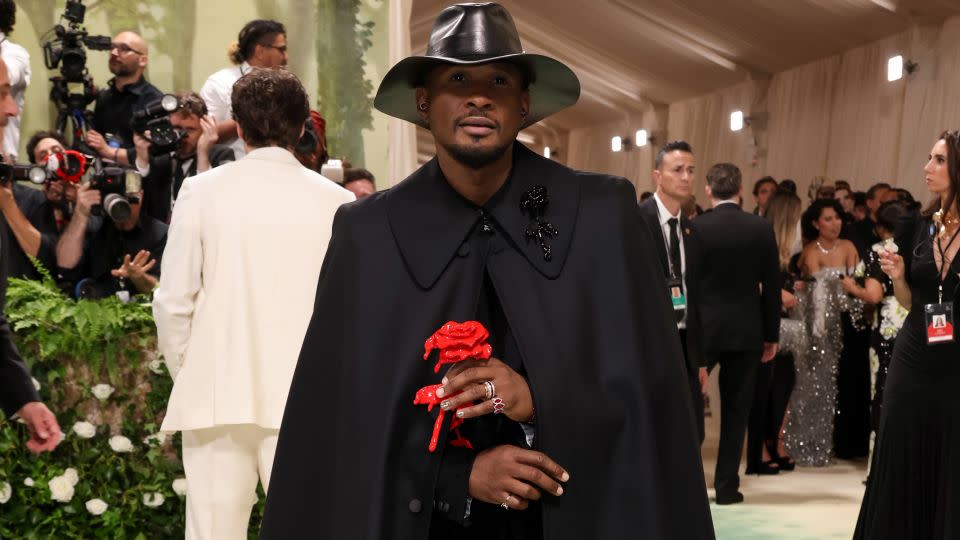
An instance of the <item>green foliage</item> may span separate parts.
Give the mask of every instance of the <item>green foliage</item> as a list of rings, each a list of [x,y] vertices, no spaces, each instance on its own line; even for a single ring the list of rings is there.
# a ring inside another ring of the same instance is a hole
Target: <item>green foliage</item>
[[[372,46],[373,22],[359,23],[359,0],[320,0],[317,12],[317,32],[318,97],[319,109],[326,121],[327,136],[331,156],[344,156],[354,164],[364,162],[362,130],[372,128],[372,83],[366,79],[364,71],[364,53]]]
[[[55,413],[66,436],[54,452],[35,456],[26,449],[27,430],[21,423],[0,417],[0,501],[7,482],[13,491],[7,503],[0,503],[0,538],[127,539],[183,538],[185,500],[173,491],[174,480],[184,477],[179,455],[179,434],[162,442],[147,438],[157,434],[173,381],[155,353],[155,329],[146,297],[124,305],[116,298],[74,301],[61,295],[50,275],[44,271],[44,281],[9,280],[7,316],[15,331],[17,345],[40,385],[41,398]],[[49,482],[70,468],[75,470],[79,479],[68,502],[53,501]],[[112,436],[127,437],[134,447],[130,453],[115,452],[109,443]],[[94,423],[97,432],[90,438],[82,438],[73,428],[77,421]],[[92,386],[107,383],[115,389],[105,401],[93,397]],[[92,515],[85,502],[99,498],[109,506],[103,514]],[[251,538],[255,538],[262,511],[262,498],[251,519]],[[157,493],[165,499],[158,507],[147,507],[143,497]],[[32,488],[23,484],[28,477],[33,480]]]

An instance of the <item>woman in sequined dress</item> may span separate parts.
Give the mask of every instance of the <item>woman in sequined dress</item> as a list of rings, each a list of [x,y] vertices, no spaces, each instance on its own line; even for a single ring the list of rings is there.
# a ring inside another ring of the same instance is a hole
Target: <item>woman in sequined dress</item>
[[[851,301],[842,288],[840,278],[856,265],[858,258],[856,248],[852,242],[840,238],[843,210],[839,203],[833,199],[819,199],[804,213],[803,222],[815,230],[817,235],[804,249],[800,257],[799,266],[808,283],[806,290],[800,293],[809,346],[804,353],[795,358],[796,382],[791,398],[785,436],[786,447],[798,464],[806,466],[826,466],[832,459],[834,422],[836,410],[836,373],[843,346],[841,313],[851,309]]]
[[[867,304],[876,306],[871,324],[870,355],[872,391],[870,409],[872,434],[871,439],[871,452],[879,424],[880,414],[882,407],[883,391],[896,337],[903,324],[908,312],[896,299],[890,278],[881,271],[879,253],[885,249],[895,249],[894,234],[898,225],[910,211],[904,204],[898,201],[890,201],[885,203],[878,209],[876,230],[882,241],[873,245],[865,264],[858,265],[858,270],[862,269],[862,285],[852,277],[843,278],[843,287],[846,292],[862,300]]]
[[[870,474],[854,538],[858,540],[949,540],[960,538],[960,375],[960,336],[956,326],[960,305],[960,209],[960,131],[943,133],[933,147],[924,170],[927,187],[936,197],[919,217],[904,224],[897,234],[898,253],[881,252],[881,268],[893,281],[895,295],[901,304],[912,307],[897,338],[887,379],[879,430]],[[928,343],[927,306],[942,309],[951,305],[953,312],[952,341]]]

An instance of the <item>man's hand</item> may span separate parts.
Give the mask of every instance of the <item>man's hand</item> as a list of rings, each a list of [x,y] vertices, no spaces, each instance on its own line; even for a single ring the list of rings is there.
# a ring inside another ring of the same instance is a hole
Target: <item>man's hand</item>
[[[204,115],[200,120],[201,135],[200,136],[197,143],[197,147],[198,153],[208,154],[210,149],[218,142],[219,138],[217,130],[217,124],[216,120],[208,115]]]
[[[92,149],[95,150],[102,155],[104,151],[108,148],[106,141],[101,134],[94,130],[91,129],[86,132],[85,139],[86,144]]]
[[[475,457],[468,484],[469,495],[474,499],[497,505],[505,503],[513,510],[525,510],[531,500],[539,500],[544,492],[557,496],[563,495],[563,489],[559,482],[567,482],[570,476],[563,468],[543,453],[507,445],[502,445],[482,451]]]
[[[700,367],[698,371],[698,377],[700,386],[701,394],[705,396],[707,394],[707,390],[709,378],[709,373],[706,367]]]
[[[118,269],[111,270],[111,274],[115,277],[136,280],[142,279],[150,269],[154,267],[156,263],[156,259],[150,259],[150,252],[145,250],[140,250],[132,260],[129,254],[124,256],[122,265]]]
[[[149,167],[149,153],[151,145],[151,142],[146,138],[137,133],[134,133],[133,137],[136,156],[136,166],[140,168],[145,169]]]
[[[486,395],[485,381],[491,381],[494,385],[496,396],[502,398],[504,405],[503,414],[517,422],[529,422],[533,416],[533,402],[528,383],[523,377],[496,357],[485,361],[467,361],[456,364],[449,369],[443,379],[444,386],[437,391],[437,397],[453,396],[441,402],[442,410],[456,410],[459,406],[472,401],[480,401],[480,403],[457,412],[458,417],[465,419],[493,413],[494,404]]]
[[[30,402],[23,406],[16,414],[23,419],[32,437],[27,442],[28,449],[36,454],[46,451],[52,451],[58,444],[62,438],[61,430],[53,413],[42,402]]]
[[[77,189],[76,202],[76,212],[84,216],[89,217],[92,207],[101,203],[101,195],[99,190],[91,189],[88,184],[83,184]]]
[[[763,345],[763,351],[761,359],[761,363],[766,363],[774,359],[777,353],[778,349],[778,344],[765,342]]]

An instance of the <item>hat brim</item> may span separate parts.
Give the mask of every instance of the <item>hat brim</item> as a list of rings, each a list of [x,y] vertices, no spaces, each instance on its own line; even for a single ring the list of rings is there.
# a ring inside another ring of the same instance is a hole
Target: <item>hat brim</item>
[[[441,65],[477,65],[495,62],[507,62],[519,65],[533,77],[529,86],[530,108],[521,128],[527,127],[555,113],[576,103],[580,94],[580,83],[575,73],[564,64],[552,58],[536,54],[521,53],[477,60],[465,60],[441,57],[413,56],[400,61],[387,73],[380,85],[374,100],[374,107],[385,114],[408,121],[422,127],[428,127],[416,108],[416,86],[422,86],[425,77],[433,67]]]

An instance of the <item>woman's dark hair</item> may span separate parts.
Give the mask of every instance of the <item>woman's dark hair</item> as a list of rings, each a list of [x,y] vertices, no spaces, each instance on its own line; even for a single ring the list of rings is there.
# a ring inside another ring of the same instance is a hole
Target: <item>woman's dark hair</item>
[[[239,65],[246,61],[253,55],[256,45],[271,45],[277,34],[286,34],[285,26],[278,21],[259,19],[248,22],[241,30],[238,36],[238,40],[230,49],[228,53],[230,60],[235,64]]]
[[[824,210],[830,208],[834,210],[840,220],[842,220],[844,213],[842,206],[836,199],[828,198],[814,200],[810,207],[804,213],[802,219],[802,225],[803,235],[806,240],[815,240],[819,235],[818,230],[814,227],[813,223],[819,220]]]
[[[257,148],[271,146],[293,149],[299,141],[309,114],[309,100],[299,79],[289,71],[276,69],[255,69],[242,77],[234,84],[231,99],[232,116],[243,131],[243,139],[250,147]]]
[[[899,225],[902,220],[911,210],[906,204],[898,200],[894,200],[883,203],[878,209],[877,214],[877,226],[885,229],[891,233],[896,233]]]
[[[786,191],[797,195],[797,186],[794,180],[790,179],[784,179],[779,182],[777,187],[779,191]]]
[[[16,21],[16,6],[14,0],[0,0],[0,31],[9,36],[12,32]]]
[[[947,160],[949,184],[947,196],[948,204],[952,204],[954,213],[960,213],[960,130],[953,131],[944,131],[940,136],[938,140],[944,140],[947,147]],[[928,218],[941,209],[941,200],[938,195],[924,208],[922,215]]]

